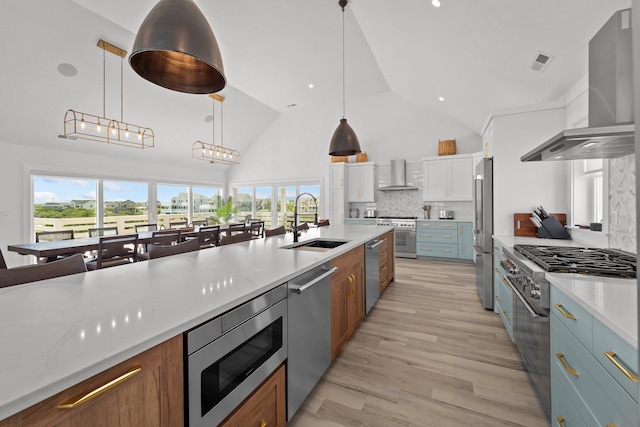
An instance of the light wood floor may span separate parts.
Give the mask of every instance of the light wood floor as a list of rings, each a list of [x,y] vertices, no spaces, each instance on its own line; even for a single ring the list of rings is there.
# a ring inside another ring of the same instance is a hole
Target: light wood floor
[[[396,259],[396,278],[386,291],[288,425],[294,427],[391,426],[548,426],[520,360],[517,348],[511,342],[497,315],[482,308],[475,287],[475,270],[473,265],[419,260]]]

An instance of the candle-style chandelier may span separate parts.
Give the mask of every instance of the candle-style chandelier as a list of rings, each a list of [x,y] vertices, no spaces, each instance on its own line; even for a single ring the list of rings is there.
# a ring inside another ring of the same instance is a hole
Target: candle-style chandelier
[[[95,115],[70,109],[64,115],[64,135],[70,139],[78,139],[94,141],[142,149],[154,147],[154,134],[151,128],[124,122],[123,117],[123,58],[127,55],[126,51],[103,40],[99,40],[97,46],[103,50],[103,109],[102,116]],[[120,120],[107,118],[105,110],[106,104],[106,85],[105,81],[106,55],[107,51],[121,57],[120,88]]]
[[[200,141],[195,141],[192,146],[192,158],[200,160],[205,160],[211,163],[217,163],[229,165],[235,165],[240,163],[240,151],[224,147],[223,120],[223,107],[224,97],[216,94],[209,94],[212,99],[212,143],[208,143]],[[215,145],[215,105],[216,101],[220,102],[220,145]]]

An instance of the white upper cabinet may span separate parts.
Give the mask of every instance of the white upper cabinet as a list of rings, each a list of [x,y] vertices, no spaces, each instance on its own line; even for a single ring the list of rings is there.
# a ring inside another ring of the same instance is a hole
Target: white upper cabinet
[[[344,188],[345,186],[345,173],[346,167],[344,162],[340,162],[338,163],[332,163],[330,166],[330,180],[329,184],[331,189]]]
[[[374,162],[365,162],[363,163],[355,163],[347,165],[348,198],[348,202],[375,202],[375,176]]]
[[[423,201],[471,201],[473,196],[472,194],[473,186],[473,160],[471,155],[456,155],[445,158],[435,158],[423,159]]]

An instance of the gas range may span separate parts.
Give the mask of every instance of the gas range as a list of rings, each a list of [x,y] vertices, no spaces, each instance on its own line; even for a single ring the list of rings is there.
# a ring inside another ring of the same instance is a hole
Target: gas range
[[[411,217],[393,216],[395,217],[387,216],[382,216],[377,218],[377,225],[386,226],[392,226],[395,228],[402,228],[415,229],[417,217]]]
[[[619,250],[607,249],[554,246],[519,245],[514,245],[514,249],[548,272],[565,273],[571,273],[618,278],[636,278],[636,256]]]

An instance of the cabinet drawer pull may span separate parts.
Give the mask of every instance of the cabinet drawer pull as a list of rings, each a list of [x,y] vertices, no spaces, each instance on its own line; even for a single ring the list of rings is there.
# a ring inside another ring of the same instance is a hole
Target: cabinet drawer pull
[[[386,270],[387,268],[387,266],[385,265],[381,267],[381,270]]]
[[[501,256],[503,257],[501,258],[507,259],[507,255],[503,253]]]
[[[260,422],[260,427],[267,427],[267,423],[263,418]]]
[[[558,427],[565,427],[565,421],[564,417],[560,416],[559,415],[556,419],[557,421]]]
[[[448,238],[448,239],[452,238],[452,235],[445,235],[441,236],[444,238]]]
[[[499,247],[498,246],[494,246],[495,251],[496,250],[499,250]]]
[[[101,386],[86,394],[76,396],[64,402],[60,403],[57,407],[60,409],[72,409],[96,397],[106,391],[124,382],[141,372],[141,365],[136,365],[129,371],[117,378]]]
[[[442,224],[443,228],[451,227],[451,224],[443,224],[443,226]]]
[[[556,356],[566,371],[571,374],[577,377],[579,376],[579,373],[575,370],[568,366],[566,362],[564,360],[564,354],[562,353],[556,353]]]
[[[498,268],[495,268],[495,272],[497,273],[501,273],[500,272]]]
[[[442,252],[447,253],[449,253],[453,251],[450,249],[443,249]]]
[[[622,373],[628,378],[632,381],[637,383],[638,381],[638,376],[634,374],[624,367],[621,363],[616,360],[616,353],[612,351],[608,351],[610,352],[604,352],[604,354]]]
[[[562,305],[563,304],[554,304],[555,308],[566,318],[574,320],[577,320],[575,316],[566,311]]]
[[[501,302],[500,298],[497,296],[495,296],[495,300],[499,303]]]
[[[506,320],[510,320],[510,316],[508,315],[506,311],[502,311],[503,314]]]
[[[505,278],[507,277],[502,277],[501,279],[504,285],[508,287],[509,287],[509,281]]]
[[[422,236],[426,238],[431,237],[431,235],[429,234],[423,233],[423,235]]]

